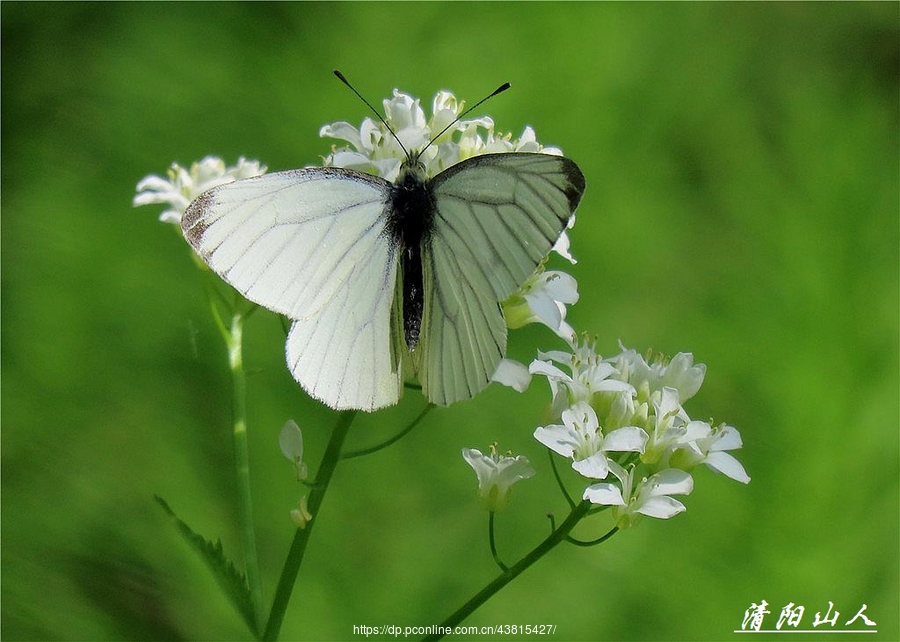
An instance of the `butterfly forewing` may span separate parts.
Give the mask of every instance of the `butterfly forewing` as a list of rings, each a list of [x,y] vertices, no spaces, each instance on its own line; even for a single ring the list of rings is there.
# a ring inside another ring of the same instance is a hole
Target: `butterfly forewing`
[[[396,248],[384,231],[389,184],[382,179],[340,169],[311,168],[264,175],[214,188],[191,203],[181,222],[187,239],[215,272],[254,302],[294,319],[287,343],[288,366],[296,380],[314,396],[335,409],[358,408],[369,410],[396,403],[400,392],[400,374],[392,367],[391,318],[397,271]]]
[[[379,178],[335,168],[308,168],[263,175],[214,188],[203,194],[189,206],[182,220],[185,237],[212,269],[249,299],[293,319],[308,318],[317,314],[346,282],[358,260],[389,245],[383,236],[385,203],[390,184]]]
[[[513,153],[478,156],[453,166],[431,181],[436,204],[435,221],[429,242],[422,253],[426,271],[425,339],[419,374],[426,396],[434,403],[447,404],[473,396],[487,386],[506,350],[506,329],[499,303],[515,292],[532,273],[557,240],[579,202],[585,186],[584,177],[576,165],[564,157],[543,154]]]

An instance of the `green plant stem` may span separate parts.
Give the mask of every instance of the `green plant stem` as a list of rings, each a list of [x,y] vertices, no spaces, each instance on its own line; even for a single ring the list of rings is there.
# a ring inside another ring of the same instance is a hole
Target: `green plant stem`
[[[316,523],[321,505],[339,459],[342,447],[351,425],[357,414],[356,410],[342,413],[334,429],[318,470],[315,482],[311,489],[307,504],[308,511],[313,516],[304,529],[297,529],[281,574],[269,618],[263,636],[263,640],[270,641],[277,640],[283,620],[311,533]]]
[[[246,416],[246,377],[243,369],[242,356],[242,341],[243,315],[235,312],[231,318],[230,328],[226,340],[229,362],[233,385],[233,434],[235,453],[236,476],[239,496],[240,527],[245,558],[246,574],[249,587],[255,628],[254,635],[258,638],[262,626],[264,614],[253,518],[249,465],[249,453]]]
[[[490,510],[489,517],[489,537],[490,549],[494,560],[502,571],[504,572],[508,571],[508,567],[501,560],[497,552],[495,538],[495,529],[494,525],[495,521],[495,512]]]
[[[613,527],[611,530],[602,536],[593,540],[587,541],[579,540],[570,536],[566,538],[567,542],[580,547],[591,547],[602,543],[618,532],[618,527]]]
[[[583,501],[576,505],[563,523],[535,548],[518,562],[509,568],[486,586],[455,612],[443,621],[440,626],[445,630],[449,630],[461,622],[505,586],[561,542],[565,541],[569,533],[574,527],[588,512],[591,506],[591,502]],[[429,641],[439,640],[444,636],[438,635],[427,636],[424,640]]]
[[[553,451],[548,448],[547,451],[550,461],[551,468],[555,479],[571,510],[575,508],[575,503],[569,494],[560,476],[556,463]]]
[[[349,459],[373,453],[385,448],[391,445],[399,440],[419,424],[436,405],[429,403],[415,419],[407,426],[397,434],[389,439],[377,445],[360,449],[349,451],[342,455],[342,459]]]

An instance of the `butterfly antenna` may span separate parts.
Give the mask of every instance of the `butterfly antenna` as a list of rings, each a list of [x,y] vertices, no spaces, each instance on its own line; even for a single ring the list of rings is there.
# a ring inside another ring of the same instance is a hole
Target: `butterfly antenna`
[[[410,154],[391,127],[376,109],[355,89],[340,71],[335,69],[333,72],[335,76],[354,92],[353,93],[378,117],[378,119],[382,122],[401,148],[408,158],[411,158]]]
[[[491,98],[507,90],[511,87],[510,83],[506,82],[493,91],[493,92],[476,103],[464,111],[455,119],[428,142],[429,143],[418,152],[420,154],[433,144],[440,137],[469,113],[484,103]]]

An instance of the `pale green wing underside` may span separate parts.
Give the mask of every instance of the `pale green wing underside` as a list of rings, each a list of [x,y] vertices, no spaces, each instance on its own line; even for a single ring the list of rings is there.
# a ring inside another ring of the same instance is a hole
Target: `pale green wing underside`
[[[443,405],[470,398],[486,387],[506,351],[506,326],[499,304],[521,286],[556,242],[578,204],[584,189],[584,178],[577,166],[567,158],[543,154],[513,153],[478,156],[452,167],[435,178],[432,184],[437,207],[431,240],[423,250],[425,305],[423,324],[423,354],[418,357],[419,377],[429,401]]]

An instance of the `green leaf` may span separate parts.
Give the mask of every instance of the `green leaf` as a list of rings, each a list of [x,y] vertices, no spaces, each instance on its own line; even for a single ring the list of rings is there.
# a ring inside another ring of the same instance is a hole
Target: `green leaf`
[[[259,635],[255,624],[249,586],[246,576],[237,569],[233,563],[225,557],[220,539],[213,542],[196,533],[182,520],[173,511],[165,500],[157,495],[153,496],[157,502],[175,522],[180,532],[195,551],[197,551],[212,571],[221,588],[240,614],[248,627],[258,639]]]

